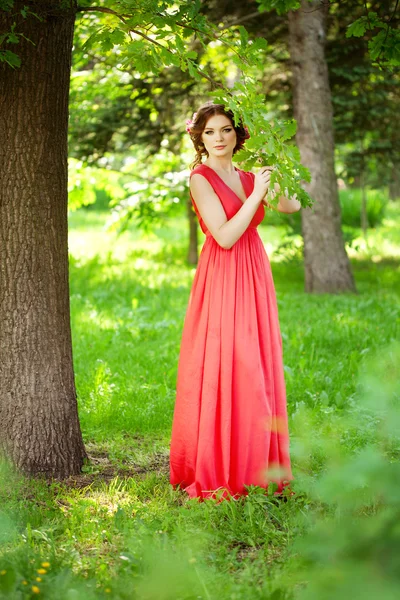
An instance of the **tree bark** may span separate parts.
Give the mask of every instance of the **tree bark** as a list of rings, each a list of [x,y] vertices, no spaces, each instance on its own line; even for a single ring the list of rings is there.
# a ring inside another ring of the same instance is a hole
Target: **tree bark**
[[[289,43],[292,71],[292,79],[294,114],[297,124],[296,140],[300,150],[302,163],[311,171],[312,182],[304,184],[306,190],[315,201],[313,208],[302,209],[302,232],[304,241],[305,291],[317,293],[335,293],[347,291],[355,292],[355,285],[345,248],[341,228],[341,213],[334,164],[334,148],[333,115],[327,65],[324,54],[326,23],[326,13],[329,3],[322,3],[318,0],[302,0],[300,9],[289,12]]]
[[[400,198],[400,184],[399,169],[400,163],[394,160],[393,160],[390,179],[388,187],[389,197],[390,201],[394,201]]]
[[[16,31],[24,33],[35,45],[23,38],[11,48],[21,57],[21,67],[13,69],[4,63],[0,63],[0,216],[0,451],[3,457],[12,462],[16,468],[29,475],[63,478],[80,472],[86,455],[79,424],[73,366],[70,320],[67,221],[67,164],[68,102],[76,0],[36,3],[25,0],[15,3],[11,12],[0,11],[0,31],[9,31],[13,22],[17,22]],[[24,20],[19,12],[25,5],[43,17],[43,22],[30,15]]]
[[[190,196],[187,202],[187,211],[189,226],[189,242],[187,258],[189,264],[197,265],[198,261],[198,231],[197,220],[192,204]]]

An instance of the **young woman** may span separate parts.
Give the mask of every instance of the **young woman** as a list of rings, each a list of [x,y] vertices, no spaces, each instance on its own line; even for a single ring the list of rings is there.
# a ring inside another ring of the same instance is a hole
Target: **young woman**
[[[262,167],[257,174],[243,171],[233,166],[232,157],[242,146],[249,133],[241,123],[235,127],[232,112],[220,104],[206,103],[197,112],[187,126],[197,155],[190,176],[190,193],[193,206],[206,239],[202,249],[191,290],[183,328],[178,367],[176,397],[170,449],[170,482],[174,488],[184,489],[190,497],[206,498],[211,497],[234,499],[247,493],[246,485],[266,486],[273,480],[278,484],[277,495],[293,478],[290,465],[288,428],[282,347],[276,298],[269,260],[257,229],[265,215],[264,198],[269,188],[271,167]],[[281,196],[277,208],[283,212],[293,212],[300,209],[299,201]]]

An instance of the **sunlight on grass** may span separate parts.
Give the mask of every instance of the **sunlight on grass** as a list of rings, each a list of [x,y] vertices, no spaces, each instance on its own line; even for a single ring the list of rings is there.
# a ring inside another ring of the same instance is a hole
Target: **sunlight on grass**
[[[169,445],[182,326],[195,268],[186,263],[187,235],[185,219],[175,219],[145,239],[133,226],[119,238],[104,229],[105,214],[82,210],[70,214],[70,273],[73,350],[80,422],[89,459],[80,473],[62,481],[20,477],[6,464],[0,464],[0,599],[41,597],[48,599],[193,600],[217,598],[228,600],[333,600],[350,597],[393,599],[400,586],[398,564],[399,459],[400,398],[399,393],[400,336],[399,281],[400,210],[390,204],[382,226],[368,233],[368,247],[357,242],[349,251],[359,294],[304,294],[304,267],[301,261],[274,254],[284,235],[285,227],[264,225],[258,229],[271,259],[282,333],[295,496],[281,501],[258,486],[250,486],[247,498],[218,504],[212,498],[201,503],[169,485]]]

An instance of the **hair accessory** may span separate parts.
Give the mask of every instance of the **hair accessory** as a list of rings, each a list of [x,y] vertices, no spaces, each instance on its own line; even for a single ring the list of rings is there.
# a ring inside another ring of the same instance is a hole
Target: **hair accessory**
[[[186,130],[189,134],[191,129],[191,128],[197,116],[197,115],[196,111],[193,115],[192,119],[187,119],[186,122]]]

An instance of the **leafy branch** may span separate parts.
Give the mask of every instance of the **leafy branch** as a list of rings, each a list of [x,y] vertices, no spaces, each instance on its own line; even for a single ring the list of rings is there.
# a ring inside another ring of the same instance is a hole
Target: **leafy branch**
[[[199,0],[182,2],[177,6],[174,0],[165,0],[161,6],[159,0],[120,0],[120,13],[106,6],[78,6],[76,11],[84,13],[96,11],[116,17],[120,23],[115,27],[105,24],[94,31],[81,47],[83,52],[97,47],[105,54],[113,51],[115,46],[119,48],[121,68],[131,69],[133,63],[137,72],[141,74],[176,67],[188,72],[191,78],[196,81],[207,80],[211,86],[210,94],[214,100],[232,110],[236,125],[241,121],[248,127],[251,137],[246,141],[245,148],[234,156],[248,169],[266,164],[275,166],[267,199],[273,207],[279,200],[271,193],[276,182],[289,196],[296,195],[303,207],[312,205],[312,199],[301,186],[302,181],[310,181],[310,171],[300,163],[300,154],[297,146],[286,142],[296,133],[296,122],[292,120],[271,124],[265,110],[265,99],[263,94],[258,93],[259,82],[249,74],[249,65],[263,66],[264,51],[269,46],[264,38],[251,39],[243,25],[222,31],[199,12],[201,7]],[[209,41],[226,46],[231,51],[231,58],[241,74],[241,81],[237,81],[232,88],[217,80],[203,67],[199,65],[197,52],[190,48],[188,42],[195,35],[204,48]]]

